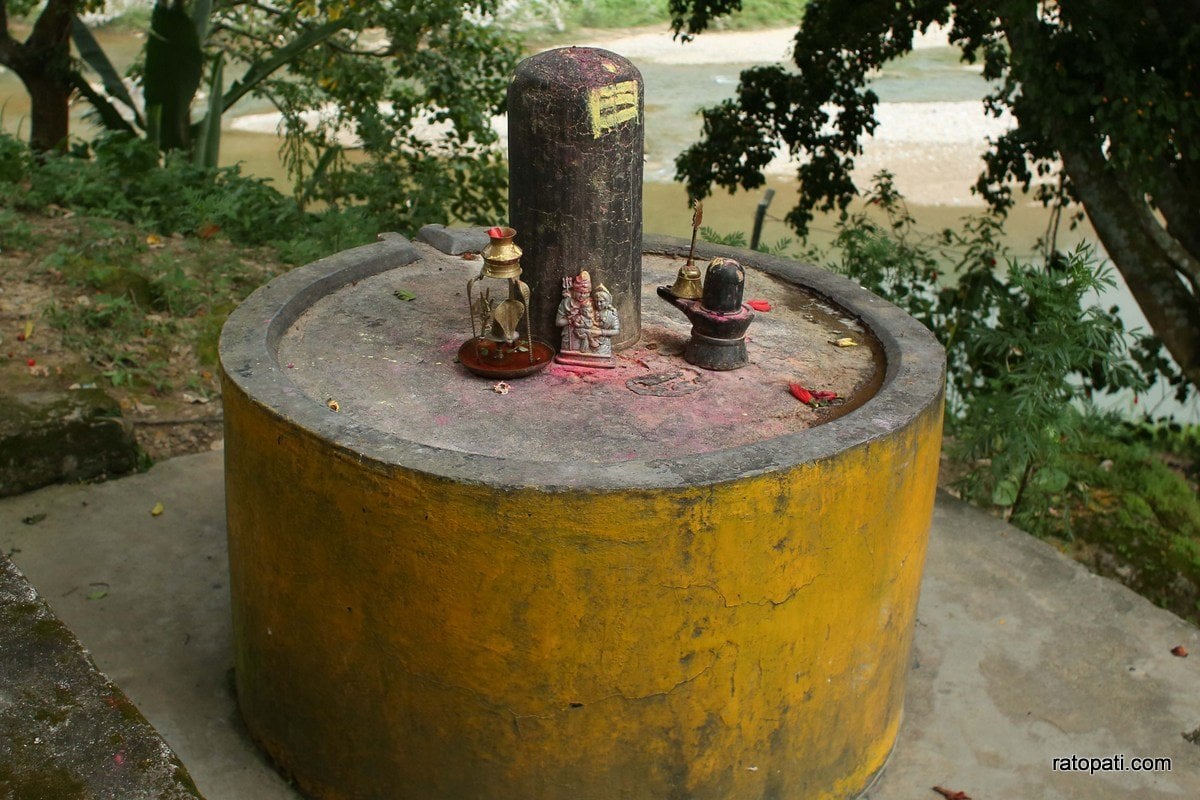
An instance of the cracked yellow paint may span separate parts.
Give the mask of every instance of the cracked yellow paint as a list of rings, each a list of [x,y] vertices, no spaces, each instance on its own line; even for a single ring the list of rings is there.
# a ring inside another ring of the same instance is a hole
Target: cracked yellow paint
[[[588,91],[588,107],[590,126],[594,138],[599,138],[605,131],[615,127],[626,121],[638,119],[639,109],[639,84],[635,79],[592,88]]]
[[[655,490],[545,492],[532,488],[495,489],[369,463],[308,434],[247,398],[232,381],[225,381],[227,488],[238,697],[250,731],[305,791],[323,798],[655,798],[816,800],[855,796],[883,765],[897,734],[937,471],[942,413],[932,406],[906,428],[823,460],[717,485]]]

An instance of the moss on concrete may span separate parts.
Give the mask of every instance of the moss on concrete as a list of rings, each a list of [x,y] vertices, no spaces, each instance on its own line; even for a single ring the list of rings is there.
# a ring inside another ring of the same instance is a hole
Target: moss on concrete
[[[56,482],[86,480],[131,471],[138,465],[138,451],[131,427],[122,417],[120,405],[100,389],[82,389],[63,393],[27,394],[0,397],[0,496],[13,495]]]
[[[131,702],[98,669],[68,629],[52,613],[7,558],[0,555],[0,674],[5,678],[0,684],[0,798],[7,800],[78,800],[97,798],[121,798],[125,800],[196,800],[200,795],[183,765]]]

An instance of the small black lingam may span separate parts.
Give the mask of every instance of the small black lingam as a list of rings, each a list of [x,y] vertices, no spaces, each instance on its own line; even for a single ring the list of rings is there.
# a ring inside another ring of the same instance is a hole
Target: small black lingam
[[[700,300],[679,296],[672,286],[658,286],[657,292],[659,296],[683,312],[692,323],[691,337],[683,353],[685,360],[694,365],[705,369],[722,371],[736,369],[749,363],[745,342],[745,334],[755,315],[742,301],[746,274],[738,261],[719,257],[709,263],[704,277]]]

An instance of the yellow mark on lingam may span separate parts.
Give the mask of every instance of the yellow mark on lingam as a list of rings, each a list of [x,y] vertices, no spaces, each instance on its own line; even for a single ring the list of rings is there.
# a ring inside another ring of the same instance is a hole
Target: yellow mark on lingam
[[[588,106],[592,130],[594,138],[598,138],[607,130],[629,120],[637,119],[639,111],[639,87],[636,79],[594,88],[590,90],[588,97]]]

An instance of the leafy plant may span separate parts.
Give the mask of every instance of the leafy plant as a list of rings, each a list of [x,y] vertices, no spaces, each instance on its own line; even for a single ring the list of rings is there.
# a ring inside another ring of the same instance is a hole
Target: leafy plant
[[[1168,424],[1131,423],[1106,415],[1093,415],[1083,419],[1078,444],[1066,455],[1073,481],[1074,535],[1089,545],[1102,548],[1089,558],[1101,571],[1119,578],[1143,595],[1185,617],[1200,622],[1200,500],[1194,487],[1166,464],[1160,454],[1165,450],[1185,450],[1195,459],[1200,428]]]
[[[1100,291],[1113,284],[1109,271],[1095,263],[1092,252],[1085,247],[1035,266],[1010,260],[1002,271],[997,262],[1005,257],[999,219],[969,217],[961,231],[945,231],[935,238],[920,234],[889,173],[877,174],[864,211],[842,217],[831,255],[811,247],[807,254],[903,307],[933,331],[947,350],[948,428],[955,438],[954,453],[974,466],[960,485],[969,500],[1001,508],[1018,523],[1035,530],[1041,517],[1071,481],[1063,453],[1079,429],[1081,412],[1092,393],[1122,388],[1145,389],[1149,380],[1128,355],[1129,338],[1116,315],[1093,304]]]
[[[31,228],[20,216],[6,209],[0,209],[0,252],[26,249],[32,245],[34,240]]]
[[[707,242],[733,247],[748,248],[747,238],[744,232],[739,231],[723,234],[709,226],[702,226],[699,231],[700,238]],[[779,256],[786,254],[792,245],[792,239],[784,237],[771,244],[760,242],[756,251]]]
[[[913,50],[915,34],[940,25],[967,63],[980,63],[991,88],[982,105],[990,115],[1012,114],[1013,128],[990,141],[976,189],[996,213],[1005,213],[1022,190],[1047,203],[1082,203],[1097,235],[1183,377],[1200,388],[1200,167],[1193,144],[1200,125],[1195,52],[1200,41],[1200,5],[1159,0],[1131,3],[1118,0],[887,2],[880,0],[824,0],[805,5],[789,65],[756,66],[741,73],[737,97],[703,110],[703,137],[676,159],[677,172],[693,199],[703,199],[714,187],[753,189],[765,184],[764,170],[781,150],[792,155],[799,184],[797,203],[786,218],[802,235],[816,210],[846,210],[858,191],[852,172],[865,140],[877,128],[879,97],[872,83],[879,70]],[[740,0],[670,0],[674,31],[686,37],[702,32],[721,16],[746,5]]]

